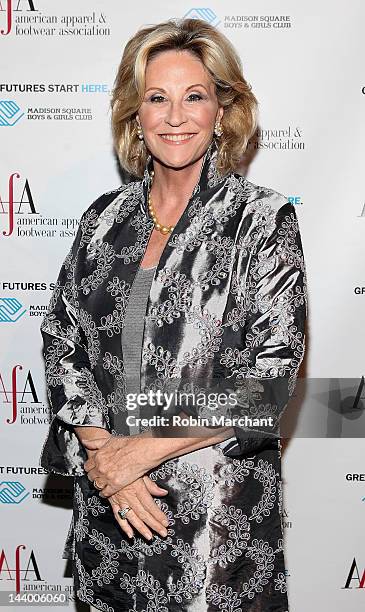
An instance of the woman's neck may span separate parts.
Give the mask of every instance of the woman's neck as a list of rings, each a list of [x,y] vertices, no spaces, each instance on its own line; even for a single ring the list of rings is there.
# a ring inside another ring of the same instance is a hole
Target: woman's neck
[[[178,213],[185,208],[199,179],[201,169],[203,161],[203,156],[199,160],[182,169],[176,170],[165,166],[155,161],[154,162],[154,174],[153,181],[150,192],[152,202],[157,214],[168,216],[171,213]]]

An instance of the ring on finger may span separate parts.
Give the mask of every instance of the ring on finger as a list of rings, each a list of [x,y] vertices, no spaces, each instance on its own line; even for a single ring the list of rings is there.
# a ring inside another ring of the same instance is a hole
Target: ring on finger
[[[126,520],[125,518],[127,513],[131,508],[128,506],[125,507],[118,510],[118,514],[122,520]]]
[[[98,485],[96,480],[96,478],[93,482],[94,487],[98,490],[102,490],[103,489],[105,485]]]

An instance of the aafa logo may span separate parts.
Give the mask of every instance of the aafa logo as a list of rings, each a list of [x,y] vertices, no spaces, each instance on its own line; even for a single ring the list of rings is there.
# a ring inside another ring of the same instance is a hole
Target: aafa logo
[[[0,17],[5,14],[6,30],[0,27],[0,35],[7,35],[11,33],[13,22],[13,12],[20,12],[24,10],[34,12],[38,9],[35,8],[33,0],[0,0]]]
[[[354,557],[350,570],[346,580],[345,586],[341,588],[348,589],[361,589],[365,588],[365,567],[363,570],[361,576],[355,559]]]
[[[2,231],[3,236],[8,237],[12,235],[14,230],[14,225],[15,215],[24,215],[24,208],[26,205],[28,209],[27,214],[38,214],[35,208],[33,197],[28,180],[15,184],[15,179],[21,179],[20,173],[16,172],[10,175],[8,183],[8,192],[7,199],[3,199],[0,192],[0,218],[3,214],[7,224],[7,229]],[[15,193],[14,195],[15,185],[20,193],[19,199],[15,199]],[[17,210],[15,210],[15,205],[18,205]]]
[[[31,398],[31,403],[39,404],[36,388],[32,376],[31,371],[29,370],[21,389],[18,389],[18,372],[23,370],[23,365],[17,364],[12,368],[11,375],[11,389],[7,391],[2,373],[0,371],[0,396],[2,396],[3,404],[6,405],[10,405],[12,413],[11,418],[6,419],[6,424],[13,424],[16,422],[18,415],[18,404],[24,404],[29,402],[29,395]]]
[[[10,580],[15,582],[15,590],[18,594],[21,589],[21,580],[27,581],[29,586],[29,575],[33,577],[33,581],[43,581],[41,577],[33,550],[31,552],[26,562],[22,563],[21,560],[21,550],[26,550],[26,546],[23,544],[16,546],[15,555],[15,567],[10,564],[3,548],[0,553],[0,580],[4,580],[8,585]]]

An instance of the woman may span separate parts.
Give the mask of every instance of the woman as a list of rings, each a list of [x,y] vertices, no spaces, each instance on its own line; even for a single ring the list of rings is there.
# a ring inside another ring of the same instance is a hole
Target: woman
[[[272,189],[256,186],[234,171],[256,127],[256,100],[242,74],[240,60],[228,40],[217,30],[200,19],[172,20],[142,29],[128,42],[118,72],[112,99],[114,141],[122,166],[136,178],[99,198],[83,213],[77,236],[62,267],[48,312],[42,323],[48,394],[54,416],[41,455],[41,465],[53,472],[74,477],[74,510],[63,558],[72,558],[76,596],[101,611],[208,611],[283,612],[288,609],[282,536],[280,443],[277,436],[253,436],[248,427],[232,426],[187,428],[188,435],[172,435],[175,430],[129,420],[132,411],[128,401],[131,390],[165,391],[171,383],[200,383],[208,390],[216,384],[232,386],[246,398],[244,414],[272,413],[277,422],[293,390],[304,351],[306,307],[306,275],[296,211],[287,198]],[[162,415],[166,407],[140,404],[138,416]],[[181,406],[177,400],[165,414],[181,414]],[[182,408],[185,415],[198,413],[196,405]]]

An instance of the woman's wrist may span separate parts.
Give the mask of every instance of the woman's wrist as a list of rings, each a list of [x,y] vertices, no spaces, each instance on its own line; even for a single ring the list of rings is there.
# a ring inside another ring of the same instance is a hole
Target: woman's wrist
[[[230,427],[212,429],[202,428],[206,431],[201,436],[187,437],[154,437],[150,431],[143,434],[139,437],[151,438],[153,442],[150,446],[148,453],[149,458],[154,467],[168,460],[179,456],[226,440],[234,435],[234,430]]]
[[[93,426],[74,426],[74,430],[80,442],[82,443],[82,439],[87,440],[106,437],[105,438],[111,437],[109,436],[113,435],[104,428]]]

